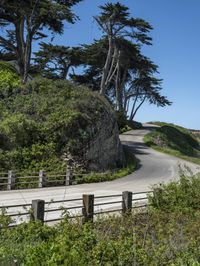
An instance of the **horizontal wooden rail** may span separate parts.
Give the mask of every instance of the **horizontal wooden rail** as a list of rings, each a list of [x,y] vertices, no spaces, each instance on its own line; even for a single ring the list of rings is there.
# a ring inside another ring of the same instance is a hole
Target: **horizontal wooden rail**
[[[149,190],[147,191],[137,192],[133,192],[133,195],[142,194],[146,194],[153,193],[153,190]]]
[[[64,217],[59,217],[61,218],[49,219],[43,221],[46,223],[58,221],[64,220],[66,218]],[[76,215],[74,216],[67,216],[67,219],[72,219],[81,218],[84,216],[82,215]]]
[[[104,214],[109,213],[117,212],[122,211],[122,208],[118,208],[120,209],[108,210],[97,212],[95,212],[94,215]]]
[[[94,204],[94,206],[101,206],[106,205],[115,204],[122,203],[122,201],[115,201],[111,202],[107,202],[99,203]]]
[[[54,222],[62,220],[65,218],[65,216],[57,217],[53,217],[45,218],[45,216],[49,214],[54,212],[56,216],[56,212],[65,211],[71,211],[75,210],[79,213],[70,213],[73,215],[66,216],[66,218],[78,218],[82,217],[82,222],[92,222],[95,215],[105,214],[117,212],[129,214],[132,209],[145,208],[149,205],[147,201],[144,205],[142,201],[149,199],[141,195],[151,193],[153,191],[146,191],[134,193],[132,192],[125,191],[121,194],[107,195],[99,196],[89,195],[85,194],[80,198],[46,201],[38,199],[39,200],[33,200],[32,203],[9,205],[0,206],[0,210],[2,210],[2,214],[12,218],[14,222],[13,217],[29,216],[31,220],[40,220],[43,222]],[[57,204],[59,203],[63,204],[66,203],[74,203],[73,206],[61,206],[53,208],[47,208],[51,204]],[[111,199],[116,197],[121,197],[121,200],[116,200],[114,201]],[[114,205],[117,204],[121,205],[117,208],[113,206],[107,207],[109,205]],[[108,199],[108,201],[102,201],[98,202],[97,199]],[[142,197],[133,198],[133,195],[137,195],[136,194]],[[106,208],[99,210],[95,207],[104,207]],[[82,204],[75,205],[80,201],[82,201]],[[27,207],[25,211],[21,209],[24,208]],[[138,204],[132,204],[136,202]],[[14,208],[17,211],[13,211]],[[19,223],[18,219],[16,223]],[[20,211],[16,209],[20,209]],[[11,225],[13,226],[13,222]]]
[[[95,173],[81,173],[73,172],[72,169],[67,169],[66,173],[49,173],[49,175],[46,171],[42,170],[41,170],[37,173],[33,172],[29,174],[24,174],[16,172],[12,170],[10,170],[6,173],[2,173],[2,176],[0,173],[0,190],[7,190],[22,189],[39,188],[53,186],[67,186],[71,185],[76,184],[83,180],[84,177],[87,176],[89,177]],[[111,174],[117,170],[119,169],[114,169],[113,171],[98,173],[100,176],[100,181],[101,179],[101,174],[103,178],[104,174],[105,175]],[[112,195],[111,195],[107,197],[112,197]],[[103,197],[101,198],[105,197],[107,196],[101,196]]]
[[[30,212],[27,212],[23,213],[17,213],[11,214],[7,214],[7,216],[12,217],[16,217],[17,215],[17,217],[21,216],[19,217],[26,215],[30,215]]]
[[[58,208],[52,209],[46,209],[45,212],[48,212],[61,211],[67,210],[80,209],[84,207],[81,205],[79,206],[65,207]]]
[[[76,201],[80,201],[83,199],[81,198],[76,198],[74,199],[69,199],[57,200],[53,201],[55,200],[45,202],[45,204],[61,203],[68,202]]]
[[[32,205],[27,203],[25,204],[21,204],[11,205],[7,205],[3,206],[5,205],[0,206],[0,210],[2,208],[12,208],[25,207],[30,206]]]
[[[144,198],[139,198],[141,200],[147,200],[149,198],[146,197],[142,197]],[[133,197],[132,201],[138,201],[138,198],[134,198]]]
[[[119,197],[123,195],[121,194],[116,194],[118,195],[115,194],[113,195],[107,195],[99,196],[95,196],[95,199],[107,198],[114,197]]]

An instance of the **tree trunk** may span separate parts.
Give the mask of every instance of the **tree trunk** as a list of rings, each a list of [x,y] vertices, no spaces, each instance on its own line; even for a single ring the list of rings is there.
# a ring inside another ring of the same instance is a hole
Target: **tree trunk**
[[[147,97],[146,95],[141,102],[137,107],[136,110],[134,107],[132,110],[131,117],[130,115],[130,119],[132,122],[137,112],[142,105],[145,101]],[[136,101],[134,104],[136,105]]]
[[[17,56],[17,60],[19,69],[19,73],[22,78],[23,78],[24,74],[24,51],[25,47],[24,36],[24,18],[23,18],[19,20],[21,21],[17,21],[15,25],[16,39]]]
[[[123,75],[121,72],[121,67],[119,62],[120,60],[120,52],[119,55],[119,59],[117,67],[118,68],[117,71],[115,84],[116,96],[116,109],[121,112],[125,112],[126,108],[125,110],[123,102],[124,98],[124,89],[126,78],[127,71],[125,68],[123,71]]]
[[[119,111],[120,111],[120,106],[119,108],[120,104],[120,95],[119,80],[120,70],[119,61],[117,64],[117,71],[115,79],[115,85],[116,101],[116,110]]]
[[[112,58],[113,50],[113,42],[112,37],[109,37],[109,48],[105,64],[103,70],[101,81],[100,89],[100,93],[101,95],[105,95],[106,91],[106,80],[108,75],[111,62]]]
[[[135,109],[136,104],[138,99],[138,95],[136,95],[135,100],[134,100],[131,112],[130,116],[130,120],[133,120],[133,116]]]
[[[23,83],[26,83],[28,78],[28,76],[30,65],[31,56],[32,46],[32,38],[31,33],[28,32],[27,35],[25,48],[24,55],[24,70],[23,79]]]

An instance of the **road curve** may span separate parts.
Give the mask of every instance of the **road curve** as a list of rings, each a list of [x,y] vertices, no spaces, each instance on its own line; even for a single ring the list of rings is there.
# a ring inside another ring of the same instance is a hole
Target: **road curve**
[[[153,184],[161,182],[167,182],[179,176],[179,167],[185,168],[189,167],[194,173],[200,172],[200,167],[196,165],[177,158],[172,156],[160,153],[146,146],[143,141],[144,135],[150,131],[149,125],[145,124],[143,129],[139,130],[134,130],[127,132],[120,136],[122,143],[131,147],[138,161],[138,167],[135,172],[125,177],[109,182],[77,185],[66,187],[53,187],[38,189],[3,191],[0,192],[0,205],[30,203],[32,199],[57,200],[67,199],[80,197],[83,193],[92,193],[98,195],[118,194],[123,191],[129,191],[138,192],[148,190]]]

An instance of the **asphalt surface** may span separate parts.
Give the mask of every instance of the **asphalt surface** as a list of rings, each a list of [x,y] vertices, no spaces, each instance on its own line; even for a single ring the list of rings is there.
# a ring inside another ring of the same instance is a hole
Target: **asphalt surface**
[[[124,145],[128,145],[132,150],[136,157],[138,162],[137,170],[133,173],[125,177],[110,182],[106,182],[89,184],[84,184],[65,187],[53,187],[37,189],[18,190],[10,191],[0,191],[0,206],[29,203],[34,199],[42,199],[46,201],[79,198],[84,194],[94,194],[94,196],[119,194],[123,191],[141,192],[151,189],[151,186],[158,183],[165,182],[176,179],[180,176],[180,170],[186,172],[187,174],[200,172],[200,167],[194,164],[169,155],[163,154],[152,149],[146,146],[143,141],[144,135],[148,133],[150,129],[150,125],[145,124],[143,129],[130,131],[120,136],[121,141]],[[51,218],[56,216],[57,214],[52,212],[49,217]],[[68,206],[72,206],[72,204],[68,204]],[[55,206],[51,207],[55,209]]]

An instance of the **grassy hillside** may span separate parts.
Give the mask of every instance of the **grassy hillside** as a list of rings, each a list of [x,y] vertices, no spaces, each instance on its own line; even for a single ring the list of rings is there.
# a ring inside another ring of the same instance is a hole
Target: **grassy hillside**
[[[159,151],[167,153],[190,161],[195,163],[200,164],[200,142],[198,137],[187,129],[184,128],[173,124],[164,123],[160,122],[156,122],[153,124],[156,124],[160,126],[160,128],[158,128],[145,136],[144,139],[145,143],[149,146]]]

